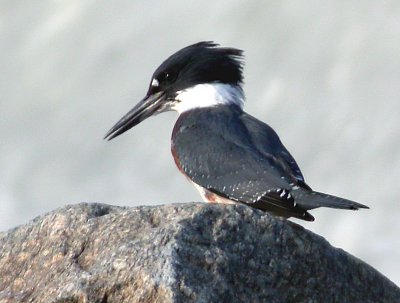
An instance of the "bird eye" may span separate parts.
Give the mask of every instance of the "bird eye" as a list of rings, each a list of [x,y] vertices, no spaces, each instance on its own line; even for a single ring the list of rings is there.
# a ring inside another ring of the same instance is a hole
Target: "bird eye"
[[[162,73],[159,78],[160,82],[164,83],[169,83],[173,82],[176,78],[177,76],[175,72],[171,71],[166,71]]]

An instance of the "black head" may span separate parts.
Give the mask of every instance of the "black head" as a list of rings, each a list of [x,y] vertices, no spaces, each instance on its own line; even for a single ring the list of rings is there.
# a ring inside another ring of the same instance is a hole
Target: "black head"
[[[149,93],[161,90],[173,93],[198,84],[218,82],[219,83],[234,84],[239,85],[243,82],[242,71],[242,51],[237,49],[231,48],[220,47],[216,44],[212,42],[200,42],[184,48],[180,50],[171,56],[162,63],[153,74],[151,83],[149,89]],[[155,81],[158,85],[153,85]]]
[[[152,115],[172,109],[174,103],[179,102],[176,98],[178,92],[182,91],[200,84],[216,83],[227,84],[240,87],[243,80],[242,72],[243,62],[243,53],[240,49],[221,47],[216,43],[210,42],[200,42],[195,44],[188,46],[180,50],[165,60],[156,70],[153,75],[145,98],[129,112],[107,133],[106,138],[110,140],[126,131]]]

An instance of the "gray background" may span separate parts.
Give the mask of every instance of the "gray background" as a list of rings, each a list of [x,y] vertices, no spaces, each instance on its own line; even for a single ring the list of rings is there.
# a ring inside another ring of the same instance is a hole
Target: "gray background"
[[[334,245],[341,247],[369,263],[394,281],[400,283],[399,191],[400,169],[400,1],[205,1],[101,1],[42,1],[0,1],[0,106],[0,230],[5,230],[57,207],[82,201],[99,202],[128,206],[201,200],[196,191],[175,168],[169,149],[171,131],[176,117],[176,113],[167,113],[148,120],[121,137],[110,142],[102,140],[103,135],[114,123],[144,96],[153,71],[166,57],[182,47],[201,40],[213,40],[225,45],[244,49],[247,61],[245,72],[246,110],[274,127],[297,160],[309,184],[315,189],[346,197],[369,205],[372,209],[356,212],[322,209],[314,210],[315,223],[299,223],[323,236]]]

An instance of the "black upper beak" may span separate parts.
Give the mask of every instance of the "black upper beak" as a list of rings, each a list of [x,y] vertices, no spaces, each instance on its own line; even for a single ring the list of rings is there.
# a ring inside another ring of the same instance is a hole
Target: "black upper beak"
[[[143,99],[132,109],[115,124],[107,133],[104,138],[105,139],[110,140],[120,135],[154,114],[162,107],[162,102],[164,98],[163,92],[157,92],[147,96]]]

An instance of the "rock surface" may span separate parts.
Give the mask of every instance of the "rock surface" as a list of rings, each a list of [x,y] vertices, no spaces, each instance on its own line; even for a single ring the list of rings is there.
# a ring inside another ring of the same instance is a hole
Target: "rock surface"
[[[26,224],[0,234],[0,302],[213,302],[400,302],[400,289],[386,278],[367,264],[339,249],[333,248],[327,241],[294,223],[239,205],[209,205],[200,203],[124,208],[101,204],[83,204],[68,206],[39,217]]]

